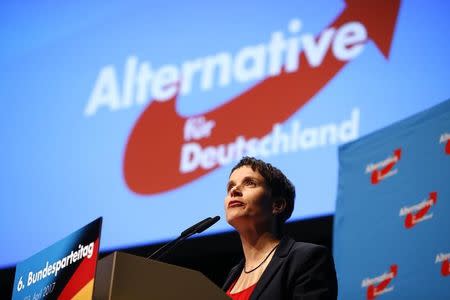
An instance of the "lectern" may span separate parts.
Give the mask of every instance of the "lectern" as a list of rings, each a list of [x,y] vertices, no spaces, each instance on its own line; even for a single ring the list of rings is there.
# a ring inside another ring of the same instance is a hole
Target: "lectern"
[[[218,299],[229,299],[221,289],[220,289],[200,272],[177,266],[144,258],[121,252],[115,252],[98,261],[95,283],[94,299],[98,300],[139,299],[203,299],[207,300]]]

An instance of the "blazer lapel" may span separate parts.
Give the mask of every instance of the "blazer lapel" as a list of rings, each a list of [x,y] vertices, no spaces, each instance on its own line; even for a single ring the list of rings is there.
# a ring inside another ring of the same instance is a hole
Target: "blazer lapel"
[[[244,259],[242,259],[239,264],[232,269],[228,277],[222,287],[223,291],[227,291],[233,282],[234,282],[241,272],[243,268],[244,264]]]
[[[282,265],[283,261],[288,254],[291,248],[295,242],[294,240],[288,237],[283,237],[269,264],[263,273],[261,277],[257,283],[255,288],[250,298],[252,300],[258,299],[260,295],[269,284],[272,278],[276,273]]]

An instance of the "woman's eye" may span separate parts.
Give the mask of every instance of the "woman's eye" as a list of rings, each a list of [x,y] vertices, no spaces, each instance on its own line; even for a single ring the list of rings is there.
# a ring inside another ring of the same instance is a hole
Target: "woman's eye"
[[[252,186],[256,186],[256,182],[252,180],[250,180],[246,182],[247,185]]]

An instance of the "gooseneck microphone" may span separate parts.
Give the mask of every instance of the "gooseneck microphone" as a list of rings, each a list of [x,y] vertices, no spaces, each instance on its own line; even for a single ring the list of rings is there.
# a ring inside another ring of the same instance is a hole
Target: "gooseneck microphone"
[[[219,215],[214,217],[209,217],[195,224],[182,232],[178,238],[162,246],[149,256],[147,258],[161,261],[163,257],[167,255],[170,251],[179,245],[183,242],[188,238],[194,234],[203,232],[205,230],[210,227],[220,219]]]

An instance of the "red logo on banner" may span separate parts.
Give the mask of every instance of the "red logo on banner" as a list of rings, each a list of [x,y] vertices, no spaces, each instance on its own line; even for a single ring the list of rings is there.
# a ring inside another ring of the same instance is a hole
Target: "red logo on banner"
[[[367,287],[367,299],[370,300],[374,299],[378,296],[385,293],[389,292],[393,290],[393,286],[389,286],[393,278],[397,277],[398,271],[398,266],[394,263],[390,268],[389,272],[385,272],[385,273],[377,277],[364,279],[362,283],[362,287]]]
[[[432,192],[429,194],[429,198],[415,205],[408,207],[403,207],[400,211],[400,216],[406,216],[404,223],[405,228],[410,229],[420,222],[432,218],[432,214],[427,214],[432,206],[434,206],[437,202],[437,192]]]
[[[441,275],[445,277],[450,275],[450,253],[445,253],[447,254],[441,253],[436,256],[436,258],[435,263],[437,264],[441,263],[441,269],[440,267]]]
[[[450,155],[450,133],[445,133],[441,135],[440,139],[440,143],[445,143],[445,150],[444,150],[447,155]]]
[[[448,259],[443,262],[442,263],[441,268],[441,272],[442,276],[449,276],[450,274],[450,263],[449,259]]]
[[[311,64],[303,51],[299,54],[300,68],[293,72],[288,72],[284,69],[279,75],[269,77],[217,108],[202,115],[194,117],[209,123],[197,144],[202,152],[203,167],[195,168],[184,168],[180,161],[180,154],[186,141],[183,130],[191,118],[178,115],[176,108],[177,96],[164,102],[151,102],[137,121],[129,137],[125,151],[123,168],[125,180],[129,188],[138,194],[154,194],[170,190],[192,181],[218,168],[225,157],[236,156],[242,152],[244,137],[252,139],[260,139],[271,131],[273,124],[284,122],[310,100],[334,78],[346,65],[348,61],[336,57],[332,46],[325,50],[320,66]],[[347,0],[347,6],[342,12],[324,31],[327,35],[320,34],[315,39],[316,46],[331,44],[328,38],[335,39],[339,30],[349,25],[363,27],[386,58],[389,56],[390,48],[400,4],[400,0],[370,1],[361,1]],[[366,40],[358,44],[369,42]],[[354,46],[349,44],[347,48]]]
[[[401,153],[402,151],[400,147],[394,151],[393,155],[380,162],[374,163],[369,164],[366,168],[366,173],[371,173],[371,183],[375,185],[381,181],[397,173],[397,171],[394,167],[401,158]]]

